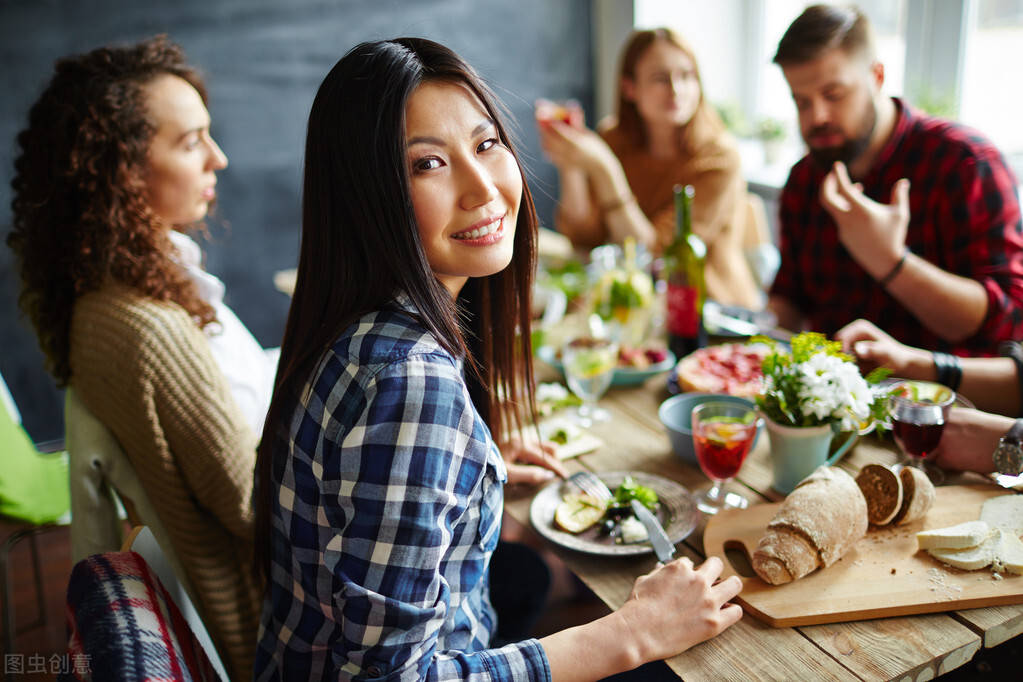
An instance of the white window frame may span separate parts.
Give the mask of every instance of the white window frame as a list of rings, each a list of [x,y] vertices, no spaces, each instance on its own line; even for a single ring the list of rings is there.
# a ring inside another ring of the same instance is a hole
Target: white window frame
[[[911,104],[924,90],[933,93],[952,93],[958,110],[959,106],[967,37],[976,20],[977,9],[975,0],[907,0],[907,21],[904,95]],[[617,56],[622,44],[635,23],[635,3],[631,0],[592,0],[595,92],[595,121],[613,112]],[[761,85],[759,77],[764,30],[765,0],[745,0],[742,31],[746,38],[742,43],[744,68],[740,94],[740,104],[747,113],[755,116],[760,113],[755,110]],[[784,176],[773,175],[750,178],[759,184],[778,187],[784,180]],[[674,0],[694,2],[698,0]]]

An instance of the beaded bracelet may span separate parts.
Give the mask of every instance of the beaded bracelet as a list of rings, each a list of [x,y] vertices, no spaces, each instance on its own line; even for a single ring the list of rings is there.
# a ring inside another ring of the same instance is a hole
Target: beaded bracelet
[[[932,354],[938,382],[948,387],[954,391],[958,390],[962,377],[962,368],[960,360],[957,356],[941,352],[934,351]]]
[[[889,272],[888,274],[878,281],[879,285],[884,288],[895,278],[902,268],[909,254],[909,249],[904,249],[901,257]]]

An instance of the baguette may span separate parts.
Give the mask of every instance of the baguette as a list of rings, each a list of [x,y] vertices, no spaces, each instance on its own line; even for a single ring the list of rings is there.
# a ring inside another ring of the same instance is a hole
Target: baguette
[[[868,464],[863,467],[855,479],[864,496],[867,504],[869,522],[876,526],[891,524],[899,525],[912,522],[925,516],[935,500],[935,489],[925,472],[915,467],[904,466],[897,472],[886,466],[878,464]]]
[[[865,535],[868,525],[867,506],[863,495],[853,478],[843,470],[824,465],[820,467],[798,485],[782,504],[757,546],[752,558],[752,565],[756,573],[766,582],[776,585],[796,580],[821,567],[830,566],[848,551]]]

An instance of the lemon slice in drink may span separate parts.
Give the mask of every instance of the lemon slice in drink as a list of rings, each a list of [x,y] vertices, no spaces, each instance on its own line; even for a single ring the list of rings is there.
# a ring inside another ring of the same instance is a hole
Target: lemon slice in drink
[[[570,533],[579,533],[596,524],[604,515],[606,508],[605,504],[596,498],[583,493],[567,493],[555,511],[554,521],[557,526]]]

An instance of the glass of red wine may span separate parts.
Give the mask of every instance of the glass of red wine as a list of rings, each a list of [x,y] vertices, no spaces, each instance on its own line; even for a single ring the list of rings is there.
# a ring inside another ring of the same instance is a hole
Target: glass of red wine
[[[696,496],[697,507],[706,514],[714,514],[723,509],[748,507],[748,500],[739,493],[725,491],[725,486],[739,471],[752,447],[762,420],[754,408],[736,403],[720,401],[709,401],[694,407],[692,414],[692,429],[695,453],[702,470],[712,481],[710,488]]]
[[[920,381],[904,381],[897,384],[889,393],[889,413],[892,425],[893,436],[903,455],[902,465],[922,468],[935,484],[941,482],[944,477],[940,469],[935,466],[931,460],[940,440],[951,408],[956,399],[955,392],[939,383]]]

